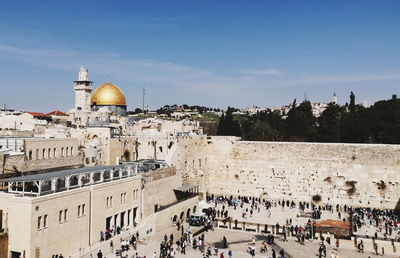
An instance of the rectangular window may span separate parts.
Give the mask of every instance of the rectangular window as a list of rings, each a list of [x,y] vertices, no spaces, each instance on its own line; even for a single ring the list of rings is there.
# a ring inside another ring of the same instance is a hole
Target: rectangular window
[[[123,193],[121,193],[121,203],[123,203]]]
[[[36,149],[36,159],[39,159],[39,149]]]
[[[42,159],[45,159],[45,153],[46,149],[43,149],[42,154]]]
[[[78,205],[78,217],[82,216],[81,215],[81,205]]]
[[[85,204],[83,204],[82,207],[82,216],[85,216]]]
[[[69,147],[66,147],[66,155],[64,156],[68,156],[69,154]]]
[[[72,146],[70,152],[72,153],[70,153],[72,157],[73,155],[73,148]]]
[[[110,207],[112,207],[113,203],[113,197],[111,195],[110,200]]]
[[[124,193],[124,202],[126,202],[126,193]]]
[[[42,218],[40,215],[38,218],[37,229],[40,230],[41,230],[41,222]]]
[[[68,211],[66,208],[64,211],[64,222],[68,221],[67,220],[67,215]]]
[[[60,156],[63,157],[64,155],[64,148],[62,146]]]
[[[47,215],[44,215],[43,220],[43,228],[47,228]]]
[[[201,168],[201,159],[199,159],[199,168]]]
[[[52,158],[51,155],[51,149],[49,147],[48,152],[48,158]]]
[[[61,209],[59,212],[59,223],[62,223],[63,222],[62,218],[63,218],[62,214],[63,216],[63,212]]]
[[[107,209],[109,206],[109,197],[107,197],[106,204]]]
[[[56,156],[56,148],[54,148],[53,151],[53,158],[57,157]]]
[[[29,150],[29,158],[28,156],[29,160],[32,160],[32,150]]]

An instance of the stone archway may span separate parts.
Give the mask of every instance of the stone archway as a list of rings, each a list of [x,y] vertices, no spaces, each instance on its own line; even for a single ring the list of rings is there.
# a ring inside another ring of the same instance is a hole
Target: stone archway
[[[185,215],[184,211],[182,211],[179,217],[182,221],[184,219],[184,215]]]
[[[177,215],[173,215],[175,216],[173,217],[172,222],[177,222],[178,216]]]
[[[197,208],[196,204],[193,208],[193,213],[195,213]]]
[[[189,207],[186,213],[186,216],[188,219],[191,213],[191,209]]]

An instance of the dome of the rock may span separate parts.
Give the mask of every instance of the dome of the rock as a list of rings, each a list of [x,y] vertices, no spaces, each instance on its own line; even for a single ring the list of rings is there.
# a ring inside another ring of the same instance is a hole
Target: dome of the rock
[[[92,96],[91,101],[91,105],[94,106],[126,106],[126,99],[124,94],[120,88],[113,84],[109,83],[106,83],[96,89]]]

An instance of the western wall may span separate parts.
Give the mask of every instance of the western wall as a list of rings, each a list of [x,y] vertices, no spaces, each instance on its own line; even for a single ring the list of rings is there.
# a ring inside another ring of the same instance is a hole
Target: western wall
[[[400,145],[370,144],[316,143],[281,142],[255,142],[243,141],[235,137],[224,137],[196,136],[180,138],[174,160],[178,169],[184,171],[183,180],[187,183],[197,184],[201,186],[202,191],[211,194],[259,196],[270,199],[288,200],[347,205],[382,208],[399,209],[400,205]]]

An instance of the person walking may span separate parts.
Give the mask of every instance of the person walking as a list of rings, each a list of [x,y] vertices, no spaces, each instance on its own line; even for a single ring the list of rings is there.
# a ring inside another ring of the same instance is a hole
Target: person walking
[[[228,253],[228,257],[231,258],[233,257],[233,253],[232,250],[229,250]]]
[[[284,254],[284,250],[283,247],[280,251],[280,257],[284,258],[285,257]]]
[[[363,240],[361,240],[361,242],[359,244],[359,249],[361,253],[364,253],[364,247]]]
[[[97,254],[97,257],[99,258],[103,258],[103,254],[101,250],[99,250]]]
[[[322,251],[323,253],[322,249],[322,245],[320,245],[319,248],[318,253],[318,257],[321,258],[322,256]]]
[[[181,253],[185,255],[186,255],[186,240],[184,240],[181,244]]]

